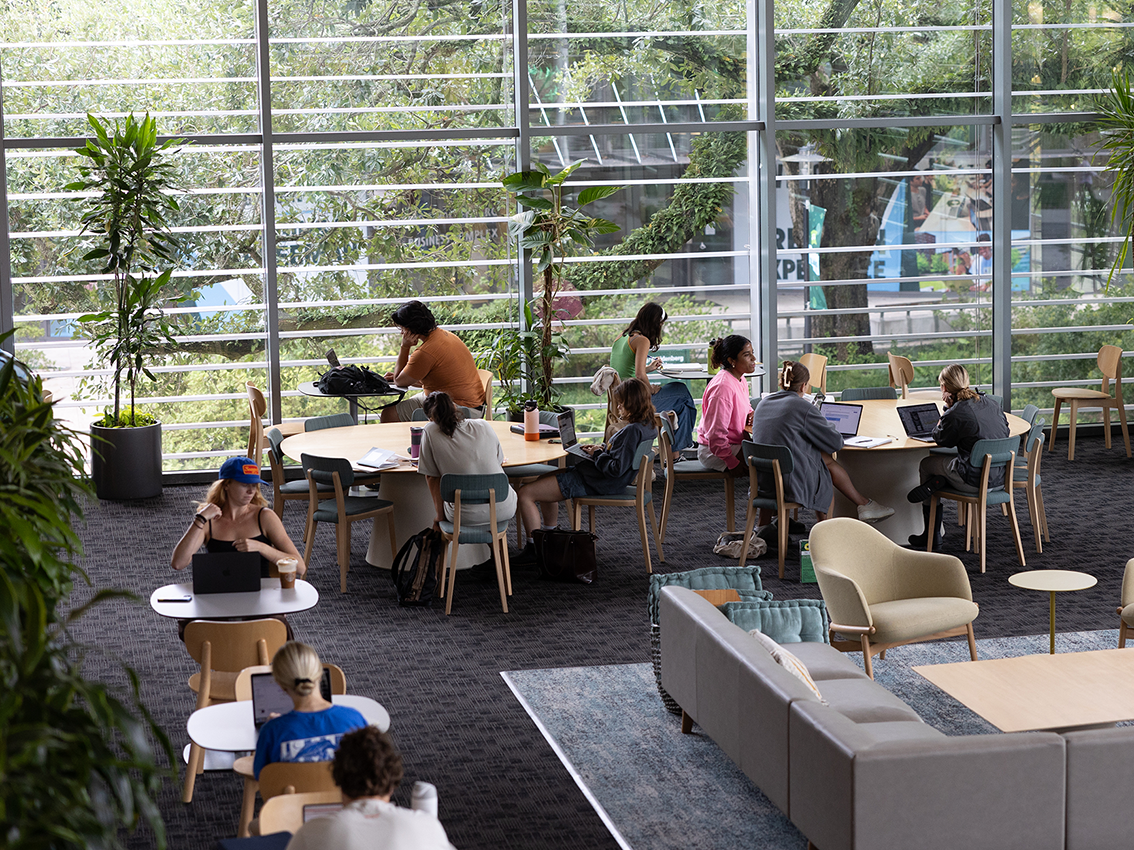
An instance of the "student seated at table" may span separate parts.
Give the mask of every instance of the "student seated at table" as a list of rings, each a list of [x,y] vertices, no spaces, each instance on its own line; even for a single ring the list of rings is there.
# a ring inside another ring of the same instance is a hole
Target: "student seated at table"
[[[261,556],[261,575],[268,578],[277,560],[294,557],[298,562],[297,576],[304,577],[306,566],[296,547],[289,537],[279,517],[269,508],[260,488],[266,483],[261,480],[259,466],[249,457],[237,457],[226,460],[221,466],[217,480],[210,487],[203,501],[198,503],[194,518],[173,551],[171,564],[175,570],[182,570],[191,563],[193,555],[203,546],[209,552],[258,552]]]
[[[752,425],[753,413],[745,374],[755,371],[756,359],[750,340],[742,336],[732,335],[712,340],[711,366],[720,370],[709,383],[703,395],[701,423],[698,430],[698,459],[703,466],[718,471],[727,471],[736,476],[746,476],[748,472],[741,453],[741,444],[748,436],[746,429]]]
[[[468,419],[456,407],[447,392],[432,392],[424,399],[423,409],[430,421],[425,426],[422,434],[418,472],[425,475],[435,508],[434,530],[438,528],[440,520],[453,520],[453,505],[441,502],[440,477],[446,474],[503,474],[504,453],[498,438],[490,423],[482,419]],[[462,526],[487,525],[490,520],[490,506],[477,504],[462,507]],[[510,520],[516,513],[517,495],[510,487],[507,497],[496,505],[497,521]]]
[[[527,545],[511,563],[523,565],[535,562],[535,549],[531,532],[536,528],[549,529],[558,527],[558,502],[587,495],[610,495],[622,493],[632,482],[637,473],[632,465],[637,446],[645,440],[655,438],[657,433],[649,384],[639,379],[633,378],[617,385],[612,391],[617,414],[629,424],[614,434],[608,444],[582,446],[590,457],[569,468],[545,475],[519,489],[519,510],[528,533]]]
[[[922,502],[925,528],[920,534],[908,536],[910,547],[924,549],[927,543],[930,498],[934,492],[946,488],[965,493],[978,493],[982,469],[969,463],[972,446],[980,439],[1002,439],[1009,436],[1010,431],[1006,416],[1000,406],[978,391],[970,388],[967,370],[959,364],[950,364],[941,371],[939,379],[945,410],[931,434],[940,447],[957,447],[957,455],[928,454],[919,465],[920,485],[909,492],[907,498],[911,503]],[[944,534],[943,511],[938,508],[934,549],[940,547]],[[1000,486],[1004,479],[1004,469],[995,469],[990,472],[989,486]]]
[[[784,497],[814,511],[818,520],[825,520],[833,504],[835,487],[857,507],[858,518],[865,522],[878,522],[892,515],[894,510],[865,497],[855,487],[848,473],[831,455],[843,447],[842,437],[813,404],[802,396],[810,390],[808,368],[797,362],[785,361],[778,376],[780,390],[763,398],[757,406],[753,418],[752,441],[762,444],[785,446],[793,452],[794,470],[784,478]],[[774,498],[771,476],[765,475],[760,478],[761,497]],[[770,523],[771,511],[761,509],[760,524]]]
[[[333,779],[341,789],[344,805],[339,812],[306,822],[295,834],[287,846],[288,850],[425,850],[454,850],[435,814],[422,810],[399,807],[389,801],[403,777],[402,759],[387,736],[371,725],[344,735],[335,754],[332,769]]]
[[[653,394],[652,402],[656,412],[673,411],[676,415],[673,450],[680,451],[692,444],[692,436],[697,414],[695,404],[687,386],[682,381],[673,381],[663,384],[651,384],[646,373],[661,369],[663,364],[659,357],[647,362],[649,353],[657,350],[660,344],[664,325],[668,318],[664,308],[653,302],[646,302],[612,346],[610,364],[618,373],[621,381],[635,377],[647,383]]]
[[[420,408],[429,392],[446,391],[456,404],[475,409],[482,409],[485,403],[484,388],[471,352],[455,334],[438,327],[435,317],[424,303],[414,300],[398,308],[391,319],[401,332],[401,345],[394,369],[384,377],[399,387],[423,387],[423,392],[383,408],[381,418],[382,422],[411,421],[414,410]]]
[[[252,773],[257,779],[265,765],[278,762],[310,762],[331,761],[341,739],[346,733],[367,725],[365,718],[356,709],[332,704],[323,698],[319,686],[324,672],[318,653],[308,645],[290,640],[276,652],[271,663],[273,678],[293,701],[294,710],[270,719],[259,731]]]

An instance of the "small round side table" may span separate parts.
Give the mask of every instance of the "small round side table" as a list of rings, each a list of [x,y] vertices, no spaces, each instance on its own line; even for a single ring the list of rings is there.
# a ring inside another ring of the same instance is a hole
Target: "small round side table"
[[[1057,592],[1084,590],[1094,586],[1098,582],[1095,577],[1082,572],[1066,570],[1034,570],[1014,574],[1008,578],[1010,584],[1025,589],[1049,592],[1050,654],[1055,654],[1055,612]]]

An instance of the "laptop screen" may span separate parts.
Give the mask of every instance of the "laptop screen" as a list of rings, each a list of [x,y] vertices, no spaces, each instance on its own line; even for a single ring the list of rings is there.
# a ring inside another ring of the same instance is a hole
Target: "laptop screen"
[[[294,707],[292,700],[276,681],[270,672],[251,674],[253,714],[254,725],[258,729],[274,716],[291,712]],[[327,700],[331,701],[330,668],[324,668],[320,686],[322,696]]]
[[[833,425],[842,437],[856,436],[862,413],[862,405],[836,402],[823,402],[820,409],[827,421]]]
[[[573,411],[567,411],[558,415],[557,422],[563,447],[566,449],[576,444],[577,440],[574,423],[574,415]]]
[[[897,408],[902,424],[907,434],[911,436],[925,436],[931,433],[940,418],[940,412],[936,404],[931,403],[908,406],[902,406]]]

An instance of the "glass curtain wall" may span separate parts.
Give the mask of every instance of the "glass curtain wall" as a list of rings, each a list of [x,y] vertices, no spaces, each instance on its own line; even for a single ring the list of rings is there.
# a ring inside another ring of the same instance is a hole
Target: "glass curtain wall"
[[[503,175],[541,163],[554,171],[582,159],[569,187],[616,186],[621,190],[590,209],[621,228],[571,259],[558,319],[572,356],[557,369],[564,402],[582,408],[583,430],[600,430],[605,403],[588,386],[624,326],[647,299],[663,302],[670,317],[659,355],[670,362],[705,362],[708,339],[733,332],[750,336],[774,376],[776,361],[810,352],[828,356],[828,390],[888,384],[888,350],[915,361],[915,385],[932,388],[941,365],[960,360],[983,387],[1050,408],[1048,386],[1096,382],[1093,359],[1101,343],[1120,343],[1134,293],[1123,276],[1105,287],[1115,243],[1091,110],[1128,44],[1125,6],[971,0],[952,6],[903,2],[599,3],[588,0],[460,1],[410,5],[362,0],[130,3],[109,12],[68,0],[43,8],[24,0],[5,5],[0,63],[9,268],[0,275],[0,328],[16,327],[15,347],[61,399],[57,414],[83,428],[107,402],[106,380],[75,320],[105,303],[106,289],[78,232],[84,199],[62,188],[73,179],[89,111],[111,121],[132,111],[154,115],[161,135],[186,139],[175,159],[182,171],[173,284],[179,347],[158,354],[141,405],[164,421],[166,470],[211,468],[247,441],[246,382],[266,390],[274,417],[292,419],[346,408],[297,391],[325,369],[327,351],[384,372],[398,351],[388,314],[408,298],[420,298],[477,353],[487,357],[539,288],[506,232],[515,204],[499,185]]]

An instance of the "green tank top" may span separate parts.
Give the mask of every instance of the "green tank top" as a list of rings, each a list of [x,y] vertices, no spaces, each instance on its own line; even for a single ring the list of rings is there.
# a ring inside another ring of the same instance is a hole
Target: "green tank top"
[[[610,364],[618,373],[621,380],[627,380],[635,376],[635,355],[629,344],[629,336],[623,335],[618,338],[612,346]]]

